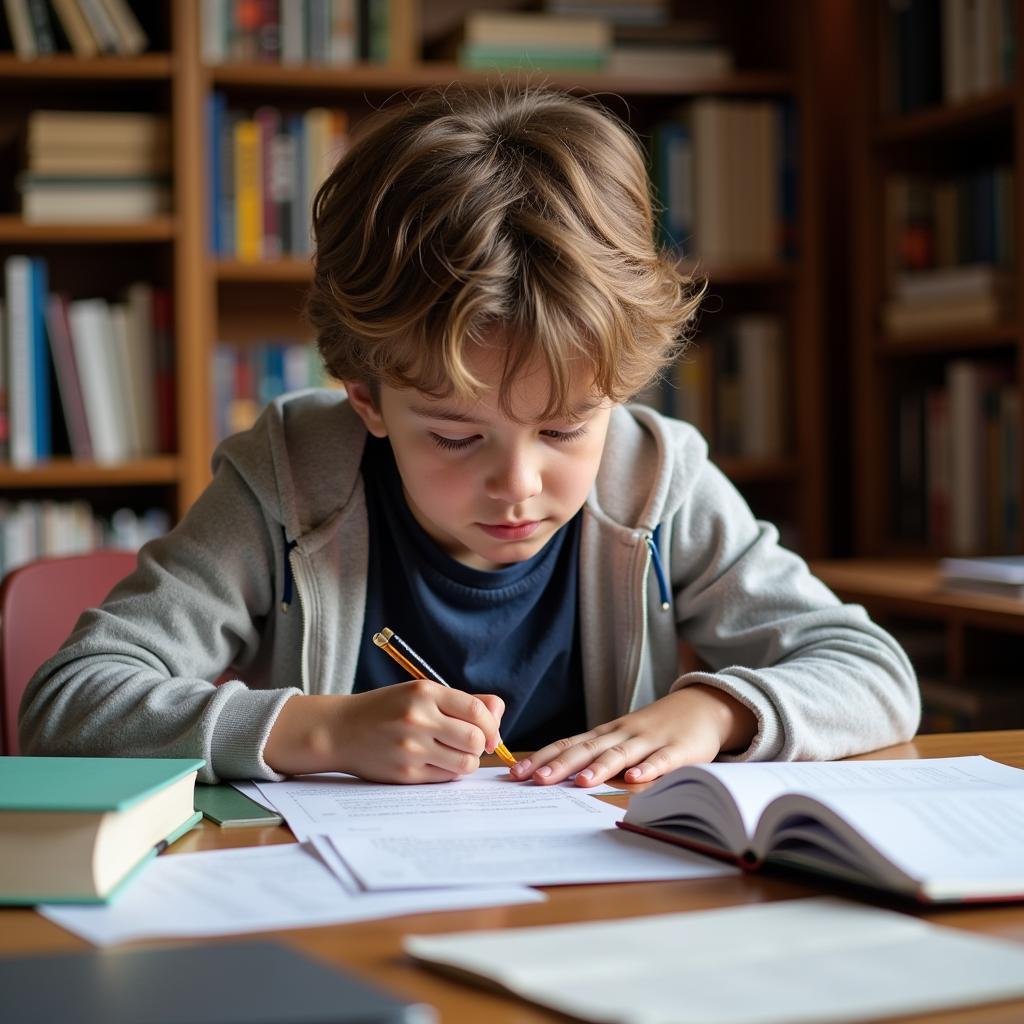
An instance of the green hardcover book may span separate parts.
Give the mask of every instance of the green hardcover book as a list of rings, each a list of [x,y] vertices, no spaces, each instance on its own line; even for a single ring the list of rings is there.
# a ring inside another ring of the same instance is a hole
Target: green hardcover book
[[[201,819],[192,802],[196,776],[204,761],[188,759],[4,757],[0,759],[0,903],[28,904],[42,902],[107,902],[141,866]]]
[[[195,806],[205,817],[221,827],[279,826],[284,820],[277,813],[262,806],[229,784],[206,785],[197,785],[195,792]]]

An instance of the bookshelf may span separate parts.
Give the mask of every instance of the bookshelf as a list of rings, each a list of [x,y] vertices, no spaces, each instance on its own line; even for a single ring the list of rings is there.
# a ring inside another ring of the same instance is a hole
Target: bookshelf
[[[0,213],[0,253],[41,254],[53,260],[63,287],[85,295],[109,286],[94,256],[112,259],[116,284],[132,265],[173,291],[176,392],[176,444],[174,452],[106,467],[59,458],[30,469],[0,468],[0,485],[19,496],[75,496],[163,504],[173,517],[181,516],[209,481],[209,459],[215,444],[213,358],[217,341],[242,345],[270,337],[306,336],[299,313],[310,274],[309,259],[299,254],[272,260],[244,260],[212,254],[209,243],[210,163],[207,152],[207,107],[212,92],[223,92],[229,104],[251,111],[265,104],[296,112],[318,106],[345,110],[353,129],[370,110],[400,93],[456,80],[481,86],[497,77],[424,56],[426,35],[440,18],[452,24],[473,7],[511,7],[446,0],[442,3],[391,0],[391,58],[385,63],[344,66],[284,65],[257,61],[204,63],[204,18],[200,0],[134,6],[153,40],[153,50],[139,56],[80,59],[63,54],[28,61],[0,54],[0,97],[18,97],[9,117],[26,116],[31,91],[34,105],[59,107],[72,95],[74,108],[128,108],[161,110],[172,119],[174,214],[136,224],[30,225],[11,212]],[[794,258],[697,264],[710,279],[710,305],[701,326],[711,328],[719,317],[766,310],[779,316],[786,332],[784,375],[789,383],[785,453],[759,458],[713,453],[761,516],[786,524],[788,536],[805,555],[822,555],[828,548],[826,439],[823,424],[822,266],[824,255],[818,174],[820,113],[815,78],[822,57],[815,45],[815,16],[794,0],[763,10],[757,5],[698,2],[669,3],[674,21],[697,18],[715,23],[735,58],[736,70],[715,78],[544,72],[543,83],[597,96],[644,137],[683,102],[705,97],[746,101],[790,100],[799,112],[797,221]]]
[[[936,562],[940,556],[1020,553],[1023,545],[1024,463],[1020,458],[1021,417],[1011,414],[1024,389],[1024,307],[1018,301],[995,317],[959,324],[954,303],[948,320],[904,334],[887,325],[884,309],[912,274],[942,272],[952,253],[938,192],[965,180],[982,183],[993,168],[1003,169],[1009,193],[990,205],[975,194],[958,199],[956,264],[995,264],[1017,297],[1024,279],[1019,240],[1024,236],[1024,4],[988,2],[984,18],[998,18],[1000,48],[987,64],[988,83],[961,87],[965,33],[951,32],[948,20],[972,7],[952,0],[913,0],[903,5],[845,0],[832,6],[837,31],[851,42],[847,63],[854,86],[846,97],[850,243],[845,288],[850,307],[851,560],[815,563],[816,572],[844,599],[860,602],[904,643],[922,678],[926,730],[1012,726],[1024,722],[1024,714],[1008,695],[1018,673],[1024,606],[1020,601],[943,590]],[[893,180],[910,179],[923,184],[915,209],[893,208]],[[1017,252],[1001,252],[978,227],[993,218]],[[953,390],[971,376],[980,387],[957,398]],[[1009,43],[1016,53],[1015,69],[1003,64]]]

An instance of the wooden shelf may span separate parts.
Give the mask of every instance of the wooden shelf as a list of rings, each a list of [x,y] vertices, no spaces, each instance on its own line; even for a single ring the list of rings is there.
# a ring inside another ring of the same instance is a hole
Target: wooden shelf
[[[214,263],[214,273],[218,281],[225,282],[300,283],[312,281],[312,266],[309,259],[287,258],[275,261],[258,261],[246,262],[234,260],[219,260]]]
[[[982,328],[940,332],[895,338],[884,335],[879,341],[879,352],[887,356],[909,355],[932,351],[939,352],[1003,348],[1015,348],[1020,338],[1020,330],[1015,324],[1002,324]]]
[[[30,468],[14,468],[8,464],[0,465],[0,489],[126,486],[176,484],[179,478],[180,464],[178,456],[156,456],[112,465],[79,461],[68,458],[57,458]]]
[[[1015,106],[1015,89],[1007,87],[988,94],[953,105],[931,108],[910,114],[887,118],[880,124],[877,135],[878,141],[884,144],[896,144],[927,141],[951,141],[989,129],[994,122],[1005,120],[1008,128],[1012,123],[1012,116]]]
[[[613,93],[634,96],[741,95],[760,96],[785,95],[794,92],[795,82],[793,75],[776,72],[739,72],[723,78],[673,78],[636,76],[614,77],[598,72],[578,73],[505,70],[490,72],[470,71],[448,62],[423,62],[405,66],[362,64],[338,67],[324,66],[292,66],[265,64],[225,64],[205,69],[212,85],[262,90],[329,91],[343,92],[365,90],[390,92],[458,82],[473,86],[483,86],[498,79],[532,79],[571,91]]]
[[[173,217],[164,217],[135,222],[117,223],[29,223],[17,215],[0,215],[0,243],[30,244],[34,243],[73,244],[99,244],[173,241],[177,226]]]
[[[30,59],[22,59],[7,53],[0,55],[0,81],[41,80],[78,80],[122,82],[170,79],[173,69],[171,54],[161,53],[144,54],[137,57],[111,57],[81,58],[66,54]]]
[[[870,559],[812,561],[811,570],[844,599],[865,604],[870,611],[929,618],[945,621],[1024,633],[1024,600],[943,588],[936,560]]]

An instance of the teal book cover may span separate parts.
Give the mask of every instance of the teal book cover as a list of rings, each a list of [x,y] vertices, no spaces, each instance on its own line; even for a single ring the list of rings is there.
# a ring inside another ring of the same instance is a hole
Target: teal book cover
[[[204,760],[189,759],[22,757],[0,757],[0,811],[96,812],[126,809],[204,766]]]

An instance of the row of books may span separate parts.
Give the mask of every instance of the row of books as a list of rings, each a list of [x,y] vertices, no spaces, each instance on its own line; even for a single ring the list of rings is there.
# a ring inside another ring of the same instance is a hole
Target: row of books
[[[107,515],[100,514],[86,501],[16,501],[0,500],[0,577],[19,566],[39,558],[84,553],[103,548],[136,550],[150,540],[163,535],[170,529],[170,520],[166,510],[154,507],[139,511],[124,506]]]
[[[287,113],[274,106],[262,106],[251,112],[228,107],[225,94],[216,90],[208,100],[209,217],[211,250],[216,256],[251,261],[309,254],[311,250],[310,223],[312,202],[317,189],[346,149],[348,141],[348,120],[345,111],[317,108]]]
[[[47,264],[43,259],[16,255],[4,261],[5,294],[0,319],[0,454],[18,467],[30,467],[55,455],[69,454],[78,459],[112,463],[174,449],[174,375],[170,293],[142,281],[131,285],[119,301],[91,298],[72,300],[62,293],[49,293]]]
[[[957,359],[947,363],[943,385],[910,387],[898,396],[896,412],[896,531],[902,539],[961,554],[1009,550],[1019,542],[1021,508],[1019,490],[1021,409],[1019,391],[1000,369],[975,360]]]
[[[893,112],[904,113],[944,103],[955,103],[996,90],[1014,81],[1016,58],[1016,0],[903,0],[888,5],[888,60],[883,66],[883,88]]]
[[[631,12],[626,5],[549,5],[548,12],[473,10],[466,15],[457,30],[430,47],[431,56],[456,60],[459,65],[472,70],[511,69],[525,68],[558,71],[600,71],[622,76],[712,78],[726,75],[733,69],[733,54],[703,28],[697,33],[692,24],[669,32],[664,5],[640,5]],[[617,25],[653,26],[654,32],[625,34]]]
[[[1015,308],[1013,273],[1007,269],[990,264],[970,264],[907,272],[899,275],[892,284],[889,299],[882,306],[882,326],[886,336],[896,340],[936,331],[968,330],[1011,322]]]
[[[544,0],[544,10],[549,14],[569,17],[602,18],[619,27],[633,26],[654,27],[666,27],[671,19],[671,4],[666,0]]]
[[[24,219],[33,222],[95,222],[137,220],[165,213],[171,209],[170,179],[172,162],[170,127],[167,117],[152,114],[128,112],[34,110],[28,115],[25,132],[24,170],[18,180]]]
[[[997,165],[959,176],[942,178],[896,175],[887,179],[885,185],[885,217],[887,237],[888,271],[890,278],[900,272],[978,263],[1009,267],[1013,262],[1016,248],[1014,238],[1014,181],[1012,167]]]
[[[785,386],[786,344],[782,319],[772,314],[747,314],[711,329],[684,353],[660,383],[640,398],[667,414],[694,424],[709,440],[715,455],[768,459],[784,456],[788,448]]]
[[[3,12],[6,17],[5,37],[0,39],[0,50],[11,49],[23,60],[71,51],[75,56],[86,58],[100,55],[133,56],[144,52],[149,46],[148,35],[127,0],[4,0]]]
[[[652,175],[660,206],[660,223],[663,242],[688,257],[716,263],[767,262],[796,255],[798,129],[792,104],[701,98],[682,110],[678,118],[656,126],[651,145]]]
[[[213,382],[213,413],[214,435],[217,441],[252,426],[263,407],[281,394],[313,387],[332,386],[314,343],[306,341],[267,341],[240,345],[221,342],[215,347],[212,366]]]
[[[390,59],[391,0],[202,0],[201,17],[202,50],[204,61],[209,64],[251,61],[290,64],[350,65],[358,61],[385,63]]]

